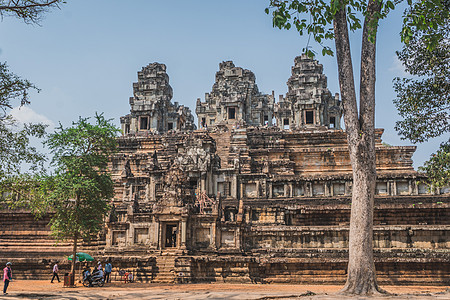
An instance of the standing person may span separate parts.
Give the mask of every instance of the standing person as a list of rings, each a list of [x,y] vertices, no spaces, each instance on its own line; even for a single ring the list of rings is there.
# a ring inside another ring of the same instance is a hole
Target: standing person
[[[3,281],[4,281],[4,285],[3,294],[7,294],[7,289],[9,285],[9,282],[12,281],[12,277],[11,262],[7,262],[6,265],[6,267],[2,270],[4,270]]]
[[[58,263],[59,263],[57,260],[53,267],[53,276],[51,280],[51,283],[53,283],[53,281],[55,278],[56,277],[58,281],[59,284],[60,280],[58,274],[59,270]]]
[[[98,270],[102,269],[102,265],[100,261],[98,261],[98,263],[97,270]]]
[[[110,275],[112,271],[112,264],[108,261],[105,266],[105,281],[106,283],[110,282]]]

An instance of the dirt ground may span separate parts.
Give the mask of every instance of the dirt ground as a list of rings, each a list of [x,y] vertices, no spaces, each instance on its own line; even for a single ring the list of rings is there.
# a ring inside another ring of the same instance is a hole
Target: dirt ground
[[[81,286],[74,288],[65,288],[62,283],[51,283],[47,281],[20,280],[11,282],[7,295],[0,295],[0,299],[38,299],[47,300],[60,299],[65,300],[88,299],[180,299],[196,300],[201,299],[258,299],[262,300],[277,299],[359,299],[369,299],[366,297],[345,297],[336,294],[343,286],[317,285],[291,285],[269,284],[224,284],[220,283],[206,284],[186,284],[180,285],[136,283],[112,283],[101,288],[97,287],[88,288]],[[374,297],[370,299],[409,299],[450,300],[450,288],[441,286],[383,286],[384,289],[391,293],[398,294],[379,297]]]

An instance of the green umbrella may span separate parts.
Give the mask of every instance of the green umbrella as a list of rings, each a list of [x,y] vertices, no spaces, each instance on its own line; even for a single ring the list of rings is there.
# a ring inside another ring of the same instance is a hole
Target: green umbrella
[[[94,261],[94,258],[88,254],[86,253],[81,252],[77,252],[76,255],[78,259],[78,261]],[[68,260],[72,260],[73,255],[70,255],[68,258]]]

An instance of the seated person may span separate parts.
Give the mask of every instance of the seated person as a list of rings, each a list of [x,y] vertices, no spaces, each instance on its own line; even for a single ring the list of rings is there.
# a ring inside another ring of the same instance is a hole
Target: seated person
[[[89,284],[89,286],[92,286],[92,276],[90,270],[90,268],[88,267],[84,270],[83,275],[83,280],[88,280]]]
[[[98,269],[98,270],[94,272],[92,276],[94,280],[103,279],[104,276],[103,269],[102,268]]]

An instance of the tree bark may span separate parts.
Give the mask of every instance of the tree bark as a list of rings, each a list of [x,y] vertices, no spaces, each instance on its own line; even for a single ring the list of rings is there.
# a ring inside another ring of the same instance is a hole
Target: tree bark
[[[75,284],[76,263],[77,255],[76,257],[78,242],[78,232],[75,232],[73,236],[73,244],[72,255],[71,273],[73,277],[74,283]],[[78,211],[80,199],[80,196],[78,195],[76,196],[75,205],[75,210]]]
[[[76,257],[77,249],[78,237],[76,233],[73,237],[73,241],[72,258],[71,269],[71,273],[74,279],[74,284],[75,282],[75,277],[76,267],[76,263],[77,255]]]
[[[349,152],[353,174],[353,184],[349,242],[349,257],[347,282],[341,293],[349,294],[366,295],[382,292],[377,283],[373,254],[373,212],[376,177],[376,160],[374,136],[375,86],[375,54],[376,44],[369,41],[369,33],[376,20],[375,13],[380,11],[380,4],[375,0],[368,0],[367,14],[364,23],[361,57],[360,112],[359,117],[357,105],[349,38],[346,15],[345,6],[336,13],[334,20],[334,28],[340,87],[342,98],[345,124],[348,141]],[[376,31],[376,27],[372,32],[373,36]]]

